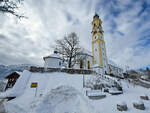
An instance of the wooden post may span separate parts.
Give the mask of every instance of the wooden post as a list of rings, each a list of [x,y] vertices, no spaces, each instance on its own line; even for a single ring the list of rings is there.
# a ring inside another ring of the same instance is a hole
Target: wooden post
[[[35,96],[36,98],[37,92],[37,88],[36,86]]]

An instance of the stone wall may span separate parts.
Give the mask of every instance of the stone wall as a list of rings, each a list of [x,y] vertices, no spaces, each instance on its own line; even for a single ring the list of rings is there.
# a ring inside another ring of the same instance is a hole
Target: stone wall
[[[40,73],[47,72],[65,72],[71,74],[94,74],[96,73],[92,70],[78,69],[71,69],[61,68],[63,69],[59,68],[46,68],[46,69],[43,67],[39,67],[31,66],[29,70],[31,72],[42,72]]]

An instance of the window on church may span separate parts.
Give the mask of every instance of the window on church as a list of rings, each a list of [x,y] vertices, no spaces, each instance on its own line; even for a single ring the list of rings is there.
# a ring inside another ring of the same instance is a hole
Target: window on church
[[[61,66],[61,62],[59,62],[59,66]]]
[[[83,68],[83,60],[80,60],[80,68]]]
[[[90,61],[88,61],[88,69],[90,69]]]

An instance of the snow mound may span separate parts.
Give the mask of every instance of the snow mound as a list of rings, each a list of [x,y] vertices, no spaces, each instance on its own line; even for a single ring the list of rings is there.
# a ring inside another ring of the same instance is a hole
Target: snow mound
[[[8,111],[3,113],[29,113],[27,112],[23,109],[18,106],[19,105],[11,104],[7,104],[5,107],[7,110]]]
[[[93,109],[92,108],[83,97],[75,88],[68,86],[60,86],[56,88],[51,90],[47,95],[45,95],[37,107],[36,106],[35,113],[95,113]]]

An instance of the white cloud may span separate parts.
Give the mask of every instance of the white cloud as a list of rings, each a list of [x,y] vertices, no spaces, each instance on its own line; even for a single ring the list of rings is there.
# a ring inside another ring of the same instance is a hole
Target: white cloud
[[[130,0],[125,1],[119,0],[116,6],[113,2],[104,3],[107,1],[101,0],[102,1],[96,0],[60,0],[26,0],[24,4],[20,10],[20,12],[24,12],[28,19],[24,19],[20,21],[13,16],[9,16],[0,15],[4,20],[0,22],[1,28],[0,34],[2,34],[7,37],[7,40],[4,40],[1,42],[3,49],[0,50],[0,56],[4,55],[7,56],[7,60],[3,60],[2,64],[3,63],[7,64],[16,63],[36,63],[42,65],[42,57],[49,54],[53,51],[49,46],[53,45],[55,40],[61,38],[65,35],[73,31],[77,33],[80,38],[81,45],[86,48],[91,50],[91,22],[96,9],[103,21],[104,34],[107,47],[108,58],[113,60],[120,65],[128,65],[132,68],[138,68],[150,64],[149,58],[150,54],[149,50],[149,46],[144,47],[138,46],[139,42],[139,39],[143,36],[142,32],[149,28],[150,21],[144,21],[143,18],[148,15],[148,11],[143,12],[140,17],[136,15],[141,11],[142,7],[142,2],[138,1],[134,3]],[[117,16],[114,16],[112,12],[114,10],[120,11]],[[26,59],[25,62],[21,61],[22,58]],[[141,26],[139,28],[137,27],[140,22]],[[126,7],[131,4],[131,8]],[[8,50],[9,52],[4,53]],[[144,53],[142,52],[144,49]],[[13,59],[10,57],[14,57]]]

